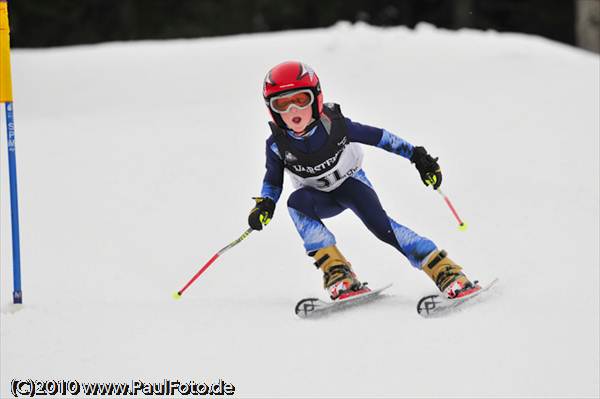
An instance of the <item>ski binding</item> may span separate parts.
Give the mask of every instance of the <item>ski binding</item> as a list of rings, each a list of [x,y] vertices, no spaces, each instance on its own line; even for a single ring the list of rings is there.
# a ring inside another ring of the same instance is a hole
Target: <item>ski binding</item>
[[[345,309],[361,304],[369,302],[381,297],[380,294],[386,289],[392,286],[391,282],[390,284],[374,290],[367,288],[363,284],[363,288],[357,291],[349,293],[349,295],[343,298],[332,301],[324,301],[318,298],[306,298],[299,301],[295,308],[295,314],[301,318],[307,318],[321,316],[328,314],[334,311]]]
[[[440,294],[429,295],[420,299],[417,305],[417,313],[426,318],[437,316],[448,313],[474,298],[477,297],[491,288],[498,282],[498,278],[494,278],[490,283],[471,293],[463,297],[456,299],[451,299],[445,298]]]

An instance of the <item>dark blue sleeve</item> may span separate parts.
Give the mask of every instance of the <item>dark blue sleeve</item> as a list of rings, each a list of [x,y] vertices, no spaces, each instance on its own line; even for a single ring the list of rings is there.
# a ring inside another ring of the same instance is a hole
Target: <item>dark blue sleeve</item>
[[[266,197],[270,198],[275,202],[277,202],[282,192],[284,173],[284,168],[283,161],[279,153],[277,146],[271,136],[266,142],[266,170],[261,191],[261,197]]]
[[[349,142],[357,142],[378,147],[401,156],[408,159],[412,157],[413,148],[412,144],[384,129],[374,127],[354,122],[347,117],[346,120]]]
[[[350,142],[357,142],[373,146],[377,146],[381,139],[383,134],[383,129],[361,124],[353,121],[345,117],[348,135]]]

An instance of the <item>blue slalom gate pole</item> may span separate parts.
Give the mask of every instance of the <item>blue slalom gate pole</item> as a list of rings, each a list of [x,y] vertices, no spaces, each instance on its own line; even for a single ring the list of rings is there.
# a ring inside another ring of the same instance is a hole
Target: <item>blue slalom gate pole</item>
[[[19,221],[18,206],[16,160],[14,119],[13,108],[12,85],[10,61],[10,31],[8,17],[8,9],[7,0],[0,0],[0,106],[0,111],[4,111],[5,115],[7,134],[7,146],[8,152],[11,216],[12,242],[13,272],[13,304],[22,304],[21,275]]]
[[[20,255],[20,240],[19,223],[18,200],[17,179],[16,158],[14,120],[13,105],[11,101],[4,104],[6,120],[9,173],[10,196],[11,214],[12,248],[13,266],[13,303],[18,304],[22,303]]]

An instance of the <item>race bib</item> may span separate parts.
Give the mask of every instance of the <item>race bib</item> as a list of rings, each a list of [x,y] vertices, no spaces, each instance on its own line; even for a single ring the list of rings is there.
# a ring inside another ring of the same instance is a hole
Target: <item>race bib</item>
[[[289,174],[295,188],[305,187],[305,186],[314,188],[320,191],[329,192],[340,186],[346,179],[353,175],[362,168],[363,152],[358,143],[349,143],[344,148],[339,155],[338,162],[332,167],[328,168],[321,174],[309,177],[302,177],[294,173],[287,168],[285,169]]]

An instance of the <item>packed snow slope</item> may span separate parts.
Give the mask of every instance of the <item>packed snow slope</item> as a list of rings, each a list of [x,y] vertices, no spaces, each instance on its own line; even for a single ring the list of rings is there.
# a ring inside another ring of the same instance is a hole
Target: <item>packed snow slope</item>
[[[165,378],[202,381],[223,379],[235,385],[238,397],[598,397],[600,391],[599,342],[599,56],[532,36],[471,31],[449,32],[422,25],[415,30],[340,24],[328,29],[163,42],[136,42],[12,52],[20,194],[24,307],[16,312],[9,306],[12,290],[5,146],[2,152],[1,397],[8,397],[12,378],[158,382]],[[171,297],[214,253],[244,232],[252,197],[259,194],[264,171],[264,142],[269,132],[260,86],[269,67],[288,59],[304,60],[319,72],[326,101],[339,102],[346,115],[357,121],[385,128],[440,157],[445,190],[470,228],[460,233],[449,210],[437,194],[423,186],[414,167],[404,158],[367,146],[364,167],[389,215],[445,248],[472,278],[487,281],[498,276],[501,282],[485,301],[443,319],[425,320],[414,311],[418,297],[435,291],[432,283],[393,248],[375,239],[350,211],[326,222],[360,277],[374,286],[395,283],[383,300],[320,320],[299,320],[292,312],[297,299],[308,296],[325,297],[319,273],[307,257],[285,207],[292,189],[287,183],[272,223],[221,257],[177,302]]]

